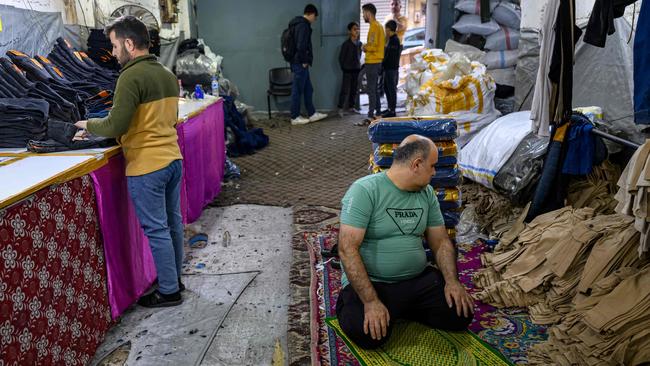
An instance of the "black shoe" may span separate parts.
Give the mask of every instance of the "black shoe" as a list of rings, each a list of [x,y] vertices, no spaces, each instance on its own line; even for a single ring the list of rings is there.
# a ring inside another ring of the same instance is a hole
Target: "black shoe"
[[[185,285],[181,282],[181,278],[179,276],[178,280],[179,292],[184,292],[186,289]]]
[[[388,111],[382,114],[383,119],[384,118],[389,118],[396,117],[396,113],[391,111]]]
[[[172,294],[167,295],[160,293],[157,289],[149,294],[143,296],[138,300],[138,304],[144,307],[151,308],[168,307],[180,305],[183,301],[181,296],[180,291]]]
[[[387,109],[387,110],[382,111],[377,114],[383,117],[385,117],[385,115],[390,113],[391,111]]]
[[[339,256],[338,251],[338,244],[334,244],[330,250],[325,250],[321,252],[322,256],[325,258],[337,257]]]
[[[339,259],[333,259],[330,263],[331,267],[334,269],[341,269],[341,263]]]

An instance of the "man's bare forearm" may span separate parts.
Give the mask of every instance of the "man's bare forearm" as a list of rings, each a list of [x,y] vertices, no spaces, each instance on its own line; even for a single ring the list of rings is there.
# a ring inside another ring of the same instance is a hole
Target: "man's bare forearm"
[[[341,252],[340,255],[345,272],[349,281],[353,288],[364,304],[377,300],[378,298],[377,294],[370,280],[360,255],[357,249],[349,249]]]
[[[458,282],[458,277],[456,261],[456,251],[453,245],[449,239],[445,238],[438,246],[437,250],[434,249],[435,256],[437,265],[442,273],[446,283]]]

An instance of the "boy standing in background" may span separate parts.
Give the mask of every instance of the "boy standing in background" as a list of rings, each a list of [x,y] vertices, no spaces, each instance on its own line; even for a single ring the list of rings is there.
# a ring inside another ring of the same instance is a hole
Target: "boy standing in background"
[[[361,42],[359,42],[359,24],[355,22],[351,22],[347,26],[349,37],[342,45],[339,56],[339,62],[343,75],[342,83],[338,105],[339,111],[339,115],[343,116],[345,112],[352,112],[355,104],[358,91],[358,78],[361,67],[360,63],[361,49]]]
[[[399,65],[402,47],[397,32],[397,23],[393,20],[389,20],[385,26],[386,33],[388,40],[385,50],[385,55],[383,61],[384,90],[387,98],[388,109],[382,113],[382,117],[396,117],[397,86],[399,78]]]

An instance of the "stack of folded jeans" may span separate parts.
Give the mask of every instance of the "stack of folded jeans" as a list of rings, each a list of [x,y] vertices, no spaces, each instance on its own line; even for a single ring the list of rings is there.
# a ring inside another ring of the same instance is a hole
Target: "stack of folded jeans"
[[[103,90],[98,93],[89,97],[83,101],[86,109],[86,118],[102,118],[107,116],[112,107],[113,92]]]
[[[0,148],[22,148],[26,146],[28,141],[32,139],[43,139],[46,135],[49,106],[47,102],[41,99],[21,98],[0,98]]]
[[[449,236],[454,241],[456,237],[456,227],[459,223],[462,207],[462,202],[459,187],[461,180],[461,174],[457,165],[457,158],[458,148],[455,139],[457,135],[457,125],[455,120],[446,118],[436,119],[417,117],[382,118],[370,126],[368,132],[369,138],[373,144],[373,152],[370,157],[370,162],[373,172],[378,172],[391,167],[393,160],[393,151],[403,139],[412,134],[418,134],[432,139],[435,143],[438,150],[439,159],[436,165],[436,173],[432,178],[430,183],[436,194]],[[430,252],[426,253],[430,256]]]
[[[73,125],[76,121],[86,118],[106,116],[112,106],[112,89],[108,90],[102,87],[114,85],[114,74],[105,71],[95,64],[85,55],[70,49],[65,41],[59,40],[55,49],[58,58],[72,55],[76,61],[66,64],[67,73],[61,70],[65,69],[48,58],[41,56],[31,57],[19,51],[12,50],[6,53],[10,59],[0,57],[0,98],[4,98],[27,101],[38,100],[42,102],[39,106],[47,109],[47,113],[37,128],[29,124],[4,124],[2,134],[6,141],[4,144],[14,147],[26,147],[33,152],[53,152],[111,145],[115,143],[112,139],[91,137],[82,141],[72,141],[78,129]],[[101,72],[105,74],[104,78],[97,76]]]
[[[80,119],[85,113],[83,105],[83,100],[86,93],[82,93],[72,88],[70,84],[53,70],[54,77],[47,68],[40,62],[35,59],[30,57],[19,51],[11,50],[6,54],[14,64],[24,71],[27,78],[33,82],[39,82],[45,84],[58,95],[73,105],[73,118]]]
[[[23,72],[7,58],[0,57],[0,85],[1,83],[0,91],[3,97],[10,98],[28,98],[43,99],[49,103],[49,115],[60,120],[69,121],[76,121],[80,119],[78,107],[55,91],[49,84],[41,81],[30,81]]]
[[[72,81],[87,81],[95,84],[104,90],[114,90],[118,75],[117,73],[102,67],[97,64],[87,55],[74,49],[69,42],[62,38],[58,38],[48,58],[59,68],[66,78]]]
[[[93,61],[102,67],[114,71],[120,71],[120,66],[116,58],[112,54],[112,45],[109,39],[105,35],[103,29],[91,29],[89,37],[87,41],[88,55]]]

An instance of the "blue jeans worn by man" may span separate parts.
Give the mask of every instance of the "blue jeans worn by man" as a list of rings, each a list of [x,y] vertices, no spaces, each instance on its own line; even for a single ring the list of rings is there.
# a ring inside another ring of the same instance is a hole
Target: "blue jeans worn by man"
[[[312,116],[316,112],[313,103],[313,89],[310,78],[309,68],[299,64],[291,64],[291,70],[293,74],[293,78],[291,100],[291,120],[295,119],[300,116],[302,97],[304,97],[304,102],[309,116]]]
[[[128,176],[127,181],[129,192],[142,227],[146,236],[148,237],[158,276],[159,291],[163,294],[172,294],[182,290],[179,279],[181,274],[183,257],[183,245],[184,235],[180,203],[180,192],[182,173],[182,160],[175,160],[165,168],[140,176]]]

